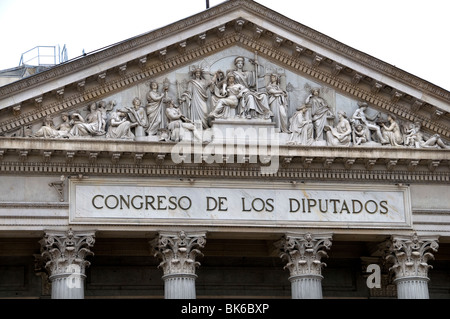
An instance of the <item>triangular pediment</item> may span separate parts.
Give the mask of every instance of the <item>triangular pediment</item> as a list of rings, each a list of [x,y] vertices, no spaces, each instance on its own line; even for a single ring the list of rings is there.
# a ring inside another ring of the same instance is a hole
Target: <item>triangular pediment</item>
[[[273,74],[277,74],[279,87],[284,93],[288,132],[284,132],[277,123],[274,128],[285,135],[281,144],[293,146],[352,146],[430,148],[443,149],[447,147],[450,136],[449,122],[450,92],[345,45],[252,1],[231,0],[188,18],[57,66],[51,69],[0,88],[0,137],[18,137],[30,139],[59,137],[36,134],[49,117],[55,126],[61,124],[63,114],[88,116],[88,105],[104,101],[108,109],[105,121],[109,123],[112,113],[133,105],[133,98],[139,98],[144,109],[147,104],[147,98],[152,82],[158,82],[158,92],[175,101],[188,117],[196,117],[187,110],[196,102],[190,96],[188,101],[180,100],[188,90],[196,68],[201,68],[206,81],[212,81],[216,72],[234,70],[236,57],[243,57],[245,62],[244,71],[255,72],[258,79],[249,90],[265,94],[270,99],[267,87]],[[331,113],[318,133],[316,126],[312,127],[314,143],[294,139],[289,129],[302,106],[306,104],[311,120],[315,120],[309,96],[313,89],[319,89],[319,97]],[[363,142],[356,143],[353,116],[362,103],[368,104],[367,117],[378,115],[377,130],[366,128],[369,135]],[[353,128],[350,144],[339,141],[334,144],[327,141],[326,132],[338,128],[340,112],[345,114]],[[67,139],[119,140],[134,143],[137,133],[134,125],[130,130],[132,134],[124,138],[106,133],[107,126],[102,134],[72,134]],[[384,125],[389,126],[389,115],[400,125],[401,138],[394,142],[385,143],[376,136]],[[144,136],[139,140],[160,143],[167,142],[167,137],[152,137],[146,126]],[[212,101],[213,91],[210,86],[207,92],[207,115],[213,112],[217,102]],[[412,141],[405,143],[413,128],[421,130],[421,145]],[[213,117],[203,129],[211,130],[213,121],[219,122],[225,119]],[[268,121],[275,124],[278,115],[272,115]],[[322,134],[324,142],[317,143],[317,137]],[[245,125],[256,123],[253,117]],[[237,115],[245,115],[238,108]],[[261,114],[259,120],[268,120]]]

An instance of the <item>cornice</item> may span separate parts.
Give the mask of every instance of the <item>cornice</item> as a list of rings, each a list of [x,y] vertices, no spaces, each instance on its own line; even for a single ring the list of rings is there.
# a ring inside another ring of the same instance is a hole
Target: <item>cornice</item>
[[[2,174],[51,175],[65,175],[77,178],[89,178],[89,176],[118,177],[141,177],[145,178],[158,177],[176,178],[194,183],[196,179],[251,179],[255,182],[260,182],[278,180],[283,180],[293,184],[323,182],[336,182],[369,183],[390,183],[398,185],[403,184],[423,183],[432,184],[448,184],[450,180],[450,173],[435,173],[422,171],[418,172],[412,172],[405,170],[392,172],[384,170],[360,170],[295,168],[291,169],[281,168],[274,174],[270,176],[261,173],[261,168],[213,167],[200,166],[196,167],[185,167],[177,165],[158,166],[150,165],[135,166],[126,164],[122,165],[109,165],[73,164],[69,165],[59,164],[5,162],[0,165]]]
[[[191,158],[176,164],[171,157],[175,143],[141,142],[131,143],[122,141],[106,140],[39,140],[28,138],[3,138],[0,150],[0,174],[26,174],[66,176],[129,176],[150,177],[154,176],[189,179],[202,178],[211,178],[282,179],[297,183],[322,180],[359,182],[368,180],[381,182],[400,183],[426,182],[431,183],[450,183],[450,150],[418,149],[383,147],[376,148],[360,147],[349,148],[339,147],[278,146],[273,152],[270,165],[276,165],[276,172],[270,174],[264,173],[264,167],[268,166],[264,157],[251,152],[255,149],[248,145],[244,150],[242,161],[237,158],[237,150],[231,158],[225,154],[220,161],[210,161],[209,155],[193,152],[187,155]]]

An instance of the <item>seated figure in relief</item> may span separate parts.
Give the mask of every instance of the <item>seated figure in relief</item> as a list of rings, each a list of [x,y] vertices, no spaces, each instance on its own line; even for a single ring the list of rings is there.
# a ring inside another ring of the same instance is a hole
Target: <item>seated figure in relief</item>
[[[314,141],[314,136],[313,134],[314,128],[308,107],[305,104],[300,107],[297,110],[290,119],[290,125],[289,130],[291,133],[289,139],[286,144],[291,145],[312,145]]]
[[[328,145],[335,146],[351,146],[351,137],[352,131],[351,126],[348,120],[346,114],[342,111],[338,111],[338,124],[334,127],[327,125],[323,128],[326,132],[327,141]]]
[[[72,120],[75,122],[69,133],[72,136],[99,136],[107,133],[101,128],[104,127],[104,120],[102,112],[97,108],[97,104],[94,102],[87,107],[89,112],[86,116],[86,119],[82,117],[80,113],[72,113]]]
[[[240,56],[234,59],[235,69],[231,71],[235,78],[235,82],[242,85],[248,89],[242,92],[242,97],[239,102],[239,105],[237,109],[237,114],[241,117],[249,119],[256,118],[260,118],[269,119],[273,115],[269,108],[268,97],[266,93],[258,92],[255,88],[257,85],[258,78],[255,71],[244,71],[244,64],[245,62],[244,57]],[[259,65],[254,61],[256,69]]]
[[[358,109],[354,113],[352,117],[352,125],[355,126],[358,124],[362,124],[366,131],[366,137],[370,140],[367,142],[374,141],[382,144],[387,144],[388,142],[383,136],[380,128],[374,121],[379,117],[379,113],[374,117],[368,117],[365,113],[368,107],[367,102],[358,102]],[[376,140],[375,141],[372,135],[372,131],[374,133]]]
[[[60,125],[54,126],[53,118],[49,116],[46,117],[44,121],[44,125],[37,131],[32,135],[32,137],[55,138],[69,138],[69,132],[72,127],[68,113],[62,113],[61,117],[63,121]]]
[[[399,146],[403,144],[403,135],[398,124],[394,115],[389,114],[388,117],[388,121],[387,125],[384,123],[380,124],[382,125],[382,135],[384,139],[384,140],[388,142],[386,143],[392,146]]]
[[[366,131],[363,125],[359,123],[354,126],[353,133],[353,141],[354,145],[361,145],[367,142],[368,142],[367,132]]]
[[[210,90],[211,95],[209,108],[213,111],[217,104],[218,100],[225,97],[227,93],[223,91],[224,84],[226,84],[227,80],[223,71],[221,70],[217,70],[214,74],[211,81]]]
[[[418,129],[414,123],[412,123],[408,126],[410,127],[404,127],[404,144],[405,146],[414,147],[416,146],[416,142],[418,141]]]
[[[221,91],[221,96],[223,97],[217,99],[217,102],[212,112],[210,112],[209,116],[214,118],[229,119],[235,116],[237,107],[239,103],[239,100],[242,96],[242,92],[249,90],[241,84],[235,82],[235,77],[232,73],[227,76],[227,81],[223,85]]]
[[[120,109],[112,113],[109,122],[108,130],[106,134],[106,138],[119,139],[134,139],[135,135],[131,130],[131,128],[135,127],[139,124],[136,122],[132,122],[128,120],[128,115],[126,110]]]
[[[167,102],[168,105],[165,111],[166,116],[168,121],[167,127],[170,133],[170,140],[177,142],[182,140],[186,130],[192,132],[193,136],[199,140],[202,140],[202,137],[192,121],[184,116],[181,112],[178,107],[173,101],[172,99],[168,99]]]

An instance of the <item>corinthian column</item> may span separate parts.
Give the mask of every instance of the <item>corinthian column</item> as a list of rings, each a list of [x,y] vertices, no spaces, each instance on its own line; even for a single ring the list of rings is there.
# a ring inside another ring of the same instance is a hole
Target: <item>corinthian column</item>
[[[66,232],[54,231],[46,232],[44,238],[40,241],[41,247],[41,256],[46,259],[46,263],[45,267],[49,274],[49,279],[52,284],[51,299],[84,299],[84,292],[85,270],[90,264],[86,257],[94,254],[89,250],[94,244],[94,232],[75,232],[70,229]]]
[[[389,247],[389,254],[386,259],[393,261],[394,265],[389,269],[394,271],[395,275],[394,281],[397,286],[397,295],[398,299],[429,299],[428,284],[428,269],[433,267],[427,263],[429,259],[434,259],[433,255],[430,251],[436,252],[438,248],[437,237],[419,237],[415,234],[409,237],[393,236]]]
[[[289,269],[290,273],[289,281],[291,282],[291,291],[292,299],[322,299],[322,287],[321,282],[323,278],[321,274],[322,267],[327,265],[321,261],[321,257],[329,257],[323,249],[329,249],[331,245],[331,234],[319,234],[315,235],[310,233],[305,234],[296,234],[286,235],[279,241],[276,244],[280,251],[280,258],[288,260],[285,268]]]
[[[163,278],[165,286],[165,299],[196,299],[195,281],[197,277],[195,272],[200,263],[195,260],[197,256],[203,255],[198,248],[203,248],[206,242],[205,237],[206,233],[186,233],[182,231],[180,232],[162,233],[150,243],[155,256],[162,260],[158,267],[162,268],[164,273]]]

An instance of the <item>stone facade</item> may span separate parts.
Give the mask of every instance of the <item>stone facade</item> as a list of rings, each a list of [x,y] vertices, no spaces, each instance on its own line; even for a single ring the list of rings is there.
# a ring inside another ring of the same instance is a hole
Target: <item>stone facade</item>
[[[448,298],[448,255],[450,232],[449,159],[450,149],[449,92],[284,17],[252,1],[230,0],[199,14],[0,88],[0,264],[6,289],[0,296],[66,298],[146,296],[154,298],[265,297],[298,298]],[[35,264],[31,268],[25,258],[35,256]],[[413,274],[408,267],[420,270]]]

